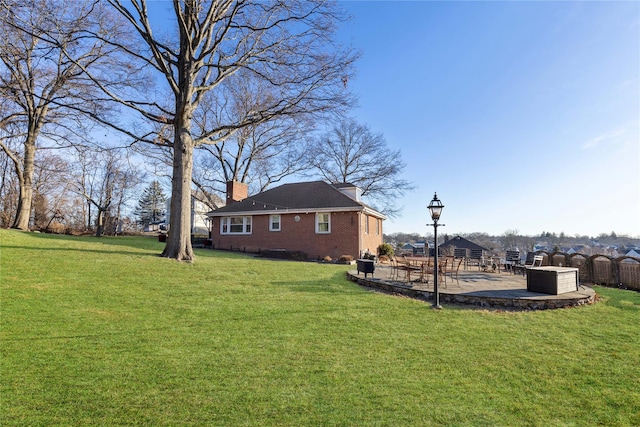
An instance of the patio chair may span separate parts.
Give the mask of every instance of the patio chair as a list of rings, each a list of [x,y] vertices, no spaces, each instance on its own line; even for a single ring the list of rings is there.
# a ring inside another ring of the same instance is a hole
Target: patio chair
[[[425,257],[425,261],[422,263],[421,268],[421,282],[426,283],[430,282],[429,281],[429,275],[433,275],[433,258],[431,257]]]
[[[438,273],[437,271],[439,284],[441,284],[443,288],[446,288],[446,278],[445,273],[449,264],[449,260],[448,257],[444,257],[443,259],[439,259],[438,262]],[[433,267],[431,272],[433,275]]]
[[[524,276],[528,269],[536,267],[541,267],[543,262],[544,257],[541,255],[536,255],[532,252],[528,252],[527,257],[523,265],[515,265],[519,272],[521,272]]]
[[[392,267],[391,276],[391,280],[396,281],[410,281],[411,273],[416,270],[415,266],[411,266],[404,256],[399,257],[393,256],[391,259],[391,269]]]
[[[413,274],[418,275],[420,280],[424,279],[423,278],[423,272],[422,274],[423,269],[422,265],[417,265],[413,264],[403,256],[402,258],[405,272],[406,274],[406,281],[411,283]]]
[[[401,271],[404,277],[405,275],[406,277],[406,264],[405,264],[399,260],[397,256],[392,256],[391,258],[390,256],[391,268],[391,280],[394,281],[399,281],[400,273]]]
[[[454,277],[459,284],[459,275],[458,277],[460,267],[464,260],[464,258],[460,258],[457,260],[454,258],[448,258],[445,262],[445,266],[443,272],[444,283],[446,284],[446,280],[447,276],[452,277],[450,278],[454,279]]]
[[[520,264],[520,251],[514,250],[508,250],[506,251],[505,262],[505,267],[509,269],[513,274],[514,272],[514,267]]]

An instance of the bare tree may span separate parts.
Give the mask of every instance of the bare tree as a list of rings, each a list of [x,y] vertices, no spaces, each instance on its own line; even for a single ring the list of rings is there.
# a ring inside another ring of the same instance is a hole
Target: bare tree
[[[259,192],[288,176],[306,170],[304,159],[307,138],[314,128],[314,116],[301,110],[298,114],[274,117],[268,121],[251,125],[239,130],[229,138],[214,145],[202,145],[197,157],[194,173],[194,183],[202,191],[224,193],[228,181],[237,181],[247,184],[252,192]],[[225,106],[217,105],[216,101],[208,96],[203,97],[196,124],[203,127],[200,131],[205,132],[211,121],[218,123],[221,110],[239,118],[247,116],[269,104],[275,96],[272,89],[247,72],[238,72],[232,78],[225,80],[224,85],[230,96]]]
[[[519,249],[518,246],[519,237],[520,235],[518,230],[514,229],[505,231],[501,238],[501,242],[504,248],[511,250]]]
[[[23,140],[19,148],[11,148],[4,138],[0,138],[0,147],[12,161],[19,184],[19,197],[13,228],[28,229],[32,203],[34,164],[37,150],[44,144],[59,144],[74,138],[83,128],[84,122],[76,113],[74,106],[80,103],[87,109],[98,111],[100,107],[83,73],[83,69],[91,68],[100,63],[107,53],[103,48],[104,43],[84,37],[86,29],[96,26],[95,16],[103,23],[111,22],[98,12],[103,9],[94,1],[77,1],[37,0],[28,2],[9,0],[0,0],[0,81],[1,91],[0,122],[8,137]]]
[[[150,138],[144,130],[135,131],[137,140],[170,147],[172,151],[172,181],[169,236],[162,255],[179,260],[192,260],[194,256],[190,240],[190,201],[192,184],[194,149],[198,146],[223,142],[247,127],[256,126],[278,117],[323,113],[349,105],[351,98],[341,82],[350,75],[356,55],[337,46],[332,39],[336,20],[340,19],[335,3],[322,1],[294,2],[251,0],[173,0],[173,22],[150,22],[147,0],[132,0],[126,4],[120,0],[109,0],[110,4],[125,18],[139,35],[135,49],[108,35],[94,34],[103,41],[108,37],[113,45],[121,48],[132,68],[151,67],[159,76],[156,81],[163,79],[169,94],[159,88],[137,95],[121,91],[96,76],[93,80],[110,98],[137,111],[143,118],[156,124],[156,138]],[[228,100],[233,98],[232,86],[222,84],[241,72],[251,74],[256,81],[268,88],[271,97],[239,117],[229,107]],[[198,114],[205,95],[216,110],[216,115]],[[195,123],[199,117],[208,119],[207,125]],[[160,28],[170,28],[175,33],[164,34]]]
[[[197,190],[191,194],[212,209],[217,209],[221,200],[223,201],[227,182],[232,180],[248,184],[251,193],[259,192],[288,176],[305,171],[308,167],[305,156],[309,134],[314,130],[314,121],[312,115],[302,113],[295,116],[277,116],[266,122],[248,126],[237,131],[228,138],[213,145],[205,144],[198,146],[194,153],[194,165],[192,181]],[[243,117],[249,111],[255,111],[260,98],[265,96],[264,91],[257,93],[246,89],[247,82],[234,79],[233,83],[228,81],[224,85],[232,85],[233,96],[224,107],[211,104],[209,96],[203,97],[194,122],[198,133],[205,133],[212,122],[219,122],[216,118],[224,108],[230,108],[237,117]],[[137,148],[145,157],[170,166],[172,162],[172,153],[168,148],[147,145]],[[156,169],[155,174],[162,175],[162,170]]]
[[[409,182],[400,178],[405,165],[401,158],[401,151],[388,148],[382,134],[375,134],[365,125],[358,124],[354,119],[347,119],[340,122],[328,132],[317,139],[308,152],[310,162],[318,173],[325,179],[332,183],[350,183],[358,186],[362,191],[362,196],[367,198],[379,210],[389,216],[396,216],[401,209],[394,204],[395,200],[413,188]]]
[[[43,230],[51,230],[54,223],[57,231],[64,227],[65,217],[71,214],[70,197],[72,188],[69,179],[69,164],[63,157],[46,150],[39,150],[35,162],[33,185],[34,196],[33,201],[33,209],[34,227]]]
[[[104,232],[107,224],[113,225],[107,234],[114,234],[116,225],[112,223],[121,216],[122,207],[132,196],[132,191],[141,181],[136,168],[129,164],[127,154],[121,149],[111,149],[96,151],[78,149],[75,176],[75,191],[85,199],[88,207],[87,219],[88,223],[95,217],[91,214],[91,207],[96,208],[95,219],[95,236],[100,237]]]
[[[298,123],[276,120],[256,126],[251,126],[239,131],[232,137],[213,146],[207,145],[201,149],[209,155],[199,157],[193,180],[197,187],[205,191],[212,192],[225,193],[225,183],[232,180],[245,183],[251,188],[251,192],[259,192],[286,177],[305,170],[305,142],[303,132],[297,129]]]

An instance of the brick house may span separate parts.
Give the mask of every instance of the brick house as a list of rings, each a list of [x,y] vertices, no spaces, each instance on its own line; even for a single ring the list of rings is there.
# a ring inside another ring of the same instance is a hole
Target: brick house
[[[386,217],[360,201],[361,190],[350,184],[330,184],[320,181],[285,184],[248,197],[246,185],[236,182],[227,182],[227,205],[209,213],[212,245],[216,249],[239,250],[250,252],[259,252],[267,250],[280,250],[305,253],[309,259],[321,259],[327,256],[336,259],[343,255],[350,255],[355,259],[367,252],[375,253],[378,246],[383,243],[383,222]]]

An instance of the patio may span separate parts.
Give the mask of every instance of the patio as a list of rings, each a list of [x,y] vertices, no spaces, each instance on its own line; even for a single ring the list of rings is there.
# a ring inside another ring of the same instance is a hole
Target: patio
[[[440,301],[447,304],[461,304],[489,308],[519,310],[551,309],[579,306],[594,303],[596,292],[590,287],[581,284],[576,291],[555,295],[551,295],[527,291],[526,276],[504,272],[483,272],[476,269],[461,270],[458,280],[447,277],[446,281],[442,278],[438,280]],[[374,275],[370,275],[366,278],[356,270],[348,270],[347,277],[351,280],[361,285],[375,290],[393,294],[397,294],[426,301],[433,299],[433,276],[429,277],[429,283],[411,282],[392,280],[392,269],[390,265],[376,263]]]

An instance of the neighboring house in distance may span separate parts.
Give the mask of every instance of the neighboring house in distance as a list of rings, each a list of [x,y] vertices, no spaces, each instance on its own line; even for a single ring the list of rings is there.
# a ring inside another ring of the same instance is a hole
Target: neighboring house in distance
[[[549,244],[546,242],[539,242],[534,245],[533,249],[533,252],[543,251],[550,252],[553,250],[553,246]]]
[[[422,256],[425,252],[425,241],[419,241],[412,243],[407,243],[402,246],[398,252],[398,255],[404,254],[405,255],[409,254],[412,256]]]
[[[638,258],[640,258],[640,249],[637,250],[633,249],[631,250],[630,250],[624,255],[626,256]]]
[[[453,238],[446,241],[438,246],[439,251],[450,248],[452,252],[454,248],[455,249],[467,249],[469,253],[469,251],[473,250],[478,251],[482,251],[488,254],[489,250],[483,247],[460,236],[457,236]]]
[[[412,244],[411,245],[412,256],[423,256],[425,253],[425,246],[427,245],[425,241],[418,241]]]
[[[401,252],[406,253],[404,252],[409,253],[409,251],[412,255],[414,254],[416,250],[416,246],[412,243],[405,243],[400,249]]]
[[[231,181],[227,185],[227,205],[208,214],[211,220],[211,234],[212,244],[215,249],[242,250],[249,252],[258,252],[266,250],[280,250],[305,253],[309,259],[322,259],[327,256],[336,259],[343,255],[349,255],[357,259],[367,252],[375,253],[379,245],[383,243],[383,222],[386,218],[383,214],[369,207],[360,200],[361,190],[350,184],[331,184],[320,181],[285,184],[248,197],[246,185]]]
[[[190,214],[191,218],[191,235],[200,235],[209,236],[209,220],[208,213],[212,210],[209,206],[203,202],[202,203],[203,195],[198,191],[193,190],[191,197],[191,210]],[[225,202],[220,197],[210,194],[209,197],[219,206],[224,206]],[[166,203],[167,210],[166,217],[165,216],[167,225],[170,220],[170,214],[171,198],[169,197]]]

